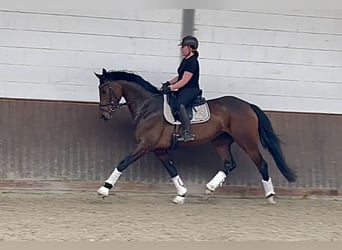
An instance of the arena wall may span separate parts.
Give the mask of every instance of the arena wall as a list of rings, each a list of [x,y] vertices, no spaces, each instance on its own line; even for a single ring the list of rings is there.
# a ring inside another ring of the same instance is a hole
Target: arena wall
[[[56,186],[47,185],[46,181],[65,182],[63,188],[72,189],[73,181],[91,182],[91,186],[83,184],[82,188],[97,187],[107,178],[114,168],[134,147],[134,141],[132,119],[125,106],[117,112],[113,119],[107,122],[99,119],[97,104],[88,104],[73,102],[56,102],[8,99],[0,101],[0,113],[7,119],[2,119],[0,124],[1,136],[0,187],[43,187],[48,188]],[[299,176],[297,182],[289,184],[278,170],[268,152],[262,151],[269,164],[270,175],[277,189],[283,189],[284,194],[302,194],[307,191],[332,195],[340,194],[342,173],[341,163],[342,159],[342,148],[340,143],[342,138],[342,116],[331,114],[317,114],[269,111],[267,113],[273,124],[275,131],[283,142],[282,147],[289,166],[293,168]],[[170,152],[177,167],[186,184],[192,186],[196,190],[202,190],[206,182],[210,180],[221,164],[217,155],[211,145],[209,143],[199,146],[178,148]],[[152,187],[158,189],[171,183],[166,171],[154,154],[145,156],[130,166],[121,178],[118,188],[128,186],[127,190],[146,190]],[[261,195],[261,178],[257,169],[238,146],[233,145],[233,153],[238,166],[229,177],[224,190],[228,193],[248,193],[252,191]],[[34,182],[27,186],[27,181],[45,181],[45,186]],[[168,187],[168,191],[173,191],[174,187]],[[61,188],[60,183],[56,188]]]

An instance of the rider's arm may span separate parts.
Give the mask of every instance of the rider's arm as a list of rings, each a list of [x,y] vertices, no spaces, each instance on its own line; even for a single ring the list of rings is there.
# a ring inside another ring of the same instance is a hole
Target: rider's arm
[[[171,84],[170,87],[172,91],[178,90],[178,89],[183,87],[184,86],[189,82],[193,75],[193,73],[186,71],[185,71],[183,75],[182,80],[181,78],[178,82],[177,80],[173,85],[170,81]]]
[[[171,85],[176,83],[178,79],[178,76],[175,77],[170,80],[169,81],[169,82]]]

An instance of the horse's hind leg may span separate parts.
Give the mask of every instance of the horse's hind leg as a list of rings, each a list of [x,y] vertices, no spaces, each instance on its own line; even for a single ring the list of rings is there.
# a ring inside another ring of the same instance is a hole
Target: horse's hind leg
[[[175,186],[177,191],[177,195],[173,200],[174,203],[179,204],[183,204],[185,201],[185,197],[187,193],[187,189],[184,185],[180,177],[177,172],[177,170],[166,149],[157,149],[159,150],[155,150],[155,154],[160,160],[166,169],[170,176]]]
[[[256,139],[251,140],[247,140],[241,141],[243,140],[236,139],[236,141],[241,147],[248,155],[257,167],[262,177],[262,183],[264,188],[265,194],[265,196],[270,204],[275,204],[274,197],[275,194],[274,189],[271,178],[269,177],[268,166],[267,162],[264,160],[260,152],[258,147],[258,143]],[[253,138],[255,137],[250,137]]]
[[[262,182],[265,193],[265,196],[270,204],[275,204],[274,197],[275,193],[271,178],[269,176],[268,169],[268,165],[266,161],[263,158],[259,150],[260,149],[247,149],[247,153],[250,157],[257,167],[262,177]]]
[[[236,166],[236,164],[234,160],[230,149],[231,145],[234,141],[232,137],[228,134],[224,133],[226,134],[222,134],[211,141],[213,142],[212,143],[220,157],[223,163],[216,175],[206,184],[206,194],[209,194],[215,191],[217,187],[222,186],[222,185],[228,175]]]

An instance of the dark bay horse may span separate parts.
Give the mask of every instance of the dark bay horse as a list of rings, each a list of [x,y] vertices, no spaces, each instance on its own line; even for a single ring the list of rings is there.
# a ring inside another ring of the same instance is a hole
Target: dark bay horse
[[[232,96],[225,96],[207,101],[211,114],[209,121],[199,124],[192,124],[192,131],[196,136],[196,140],[180,144],[194,145],[205,142],[211,141],[222,161],[222,165],[217,173],[206,185],[206,193],[214,192],[216,188],[220,187],[228,175],[236,166],[231,151],[231,146],[234,141],[243,149],[255,164],[261,174],[265,195],[270,203],[274,203],[274,188],[268,172],[268,166],[261,154],[258,147],[259,140],[264,148],[270,152],[279,170],[290,183],[296,181],[296,173],[287,165],[280,147],[280,142],[273,129],[269,119],[263,111],[257,106]],[[120,101],[123,96],[134,121],[135,131],[135,136],[137,143],[135,149],[120,162],[106,181],[98,190],[98,194],[104,197],[109,196],[109,190],[113,188],[123,171],[131,164],[147,153],[152,152],[159,158],[169,174],[177,190],[177,195],[174,199],[173,203],[184,203],[187,191],[168,153],[171,143],[171,138],[174,131],[174,125],[169,124],[163,117],[163,98],[158,89],[138,75],[122,71],[107,71],[103,69],[102,74],[95,74],[99,78],[100,112],[100,117],[107,121],[122,104]]]

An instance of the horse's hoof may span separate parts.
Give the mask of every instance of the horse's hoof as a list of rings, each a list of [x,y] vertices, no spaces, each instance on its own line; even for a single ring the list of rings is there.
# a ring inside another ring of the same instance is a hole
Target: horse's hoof
[[[205,190],[205,194],[207,195],[211,195],[215,192],[214,191],[209,189],[210,188],[206,188]]]
[[[208,184],[207,182],[206,187],[205,193],[207,194],[211,194],[215,191],[216,187],[212,185],[209,183]]]
[[[109,193],[109,189],[103,186],[101,186],[97,191],[98,195],[102,196],[103,198],[108,197]]]
[[[186,197],[182,196],[177,195],[173,200],[173,203],[178,204],[184,204],[185,202],[185,198]]]
[[[273,205],[277,203],[274,201],[274,195],[270,195],[272,196],[267,197],[268,204],[269,204]]]

